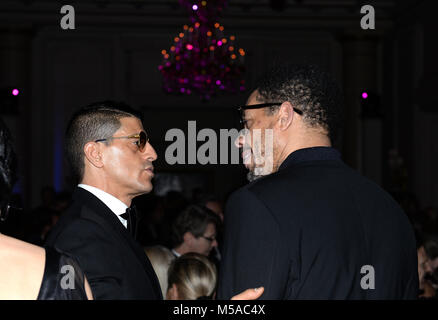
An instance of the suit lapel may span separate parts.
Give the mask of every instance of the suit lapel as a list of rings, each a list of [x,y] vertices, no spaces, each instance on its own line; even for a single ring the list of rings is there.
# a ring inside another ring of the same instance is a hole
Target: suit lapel
[[[86,190],[79,187],[74,191],[73,197],[75,201],[79,201],[94,214],[87,215],[86,218],[93,220],[106,229],[110,228],[114,232],[123,239],[125,243],[129,246],[143,267],[154,288],[155,292],[161,296],[161,291],[157,277],[150,262],[149,261],[143,249],[121,223],[117,217],[102,201]]]

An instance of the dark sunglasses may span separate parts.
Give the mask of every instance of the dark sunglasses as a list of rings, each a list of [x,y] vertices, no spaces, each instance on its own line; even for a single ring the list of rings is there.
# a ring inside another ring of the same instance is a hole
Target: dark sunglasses
[[[136,142],[137,147],[138,147],[140,152],[143,152],[147,142],[148,142],[149,139],[147,133],[143,131],[140,132],[140,133],[128,136],[117,137],[113,137],[102,139],[95,140],[95,142],[100,142],[117,139],[138,139]]]
[[[283,103],[281,102],[274,102],[272,103],[266,103],[250,105],[246,105],[237,107],[238,113],[239,111],[240,120],[240,124],[243,126],[245,126],[246,122],[246,120],[244,120],[244,110],[253,109],[257,109],[274,106],[279,106]],[[303,115],[303,111],[294,107],[293,108],[294,112],[295,112],[300,115]]]

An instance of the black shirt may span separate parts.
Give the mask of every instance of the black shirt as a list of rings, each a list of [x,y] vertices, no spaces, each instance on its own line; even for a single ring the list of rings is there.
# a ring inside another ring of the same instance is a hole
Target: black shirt
[[[75,259],[65,254],[63,254],[50,247],[46,247],[46,260],[44,274],[41,286],[37,300],[87,300],[87,296],[85,290],[85,279],[84,274]]]

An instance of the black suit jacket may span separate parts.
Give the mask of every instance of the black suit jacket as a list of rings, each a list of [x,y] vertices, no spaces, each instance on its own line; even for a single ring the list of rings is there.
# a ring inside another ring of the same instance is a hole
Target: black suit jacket
[[[46,246],[52,246],[71,255],[77,259],[89,282],[95,299],[145,299],[149,300],[162,299],[161,289],[156,275],[143,249],[128,232],[113,212],[101,201],[90,192],[78,187],[73,194],[73,203],[51,231],[46,242]]]
[[[218,299],[226,299],[248,288],[266,287],[262,299],[416,299],[418,290],[417,258],[414,232],[404,212],[385,191],[344,164],[335,148],[317,147],[295,151],[284,161],[277,172],[253,182],[235,192],[228,201],[225,213],[225,237],[218,292]],[[374,268],[374,283],[372,269],[368,265]]]

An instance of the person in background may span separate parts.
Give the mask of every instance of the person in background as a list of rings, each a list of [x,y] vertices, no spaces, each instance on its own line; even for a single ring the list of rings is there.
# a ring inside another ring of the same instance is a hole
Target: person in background
[[[169,268],[167,298],[169,300],[186,300],[209,299],[214,299],[217,279],[217,273],[215,265],[206,257],[204,255],[196,253],[186,253],[175,259],[171,264]]]
[[[168,281],[167,300],[210,300],[215,298],[215,294],[217,279],[217,273],[215,265],[204,255],[196,253],[187,253],[175,259],[170,265],[168,273]],[[264,286],[259,288],[249,289],[231,298],[231,300],[254,300],[259,298],[264,292]]]
[[[426,252],[425,247],[425,243],[423,234],[417,229],[415,234],[416,238],[417,253],[418,269],[418,284],[419,282],[418,291],[418,297],[422,299],[430,299],[436,297],[436,291],[433,287],[432,283],[428,280],[428,276],[432,274],[433,271],[429,257]]]
[[[206,194],[196,203],[203,206],[204,206],[212,211],[218,215],[221,221],[222,223],[224,219],[223,210],[223,203],[215,196],[211,194]]]
[[[172,253],[177,257],[186,253],[193,252],[208,256],[213,248],[217,246],[216,236],[220,223],[218,216],[210,210],[204,207],[196,205],[191,205],[178,215],[172,226]]]
[[[43,300],[53,300],[92,299],[92,292],[84,274],[74,259],[51,248],[44,248],[21,241],[11,237],[0,234],[0,300],[32,300],[36,299]],[[5,220],[12,209],[9,200],[13,186],[16,180],[16,156],[14,152],[9,131],[0,118],[0,222]],[[75,275],[72,287],[63,288],[61,280],[66,275],[59,270],[64,265],[70,265]]]
[[[431,272],[425,276],[425,280],[429,282],[435,291],[435,298],[438,298],[438,239],[434,236],[430,236],[430,238],[426,241],[424,245],[425,251],[428,257],[430,262]]]
[[[222,246],[223,241],[222,236],[223,236],[223,232],[222,228],[224,219],[223,210],[223,203],[219,198],[212,194],[204,194],[198,195],[198,199],[195,203],[200,205],[209,209],[216,214],[217,214],[220,219],[220,225],[217,230],[217,234],[216,239],[218,245],[212,249],[210,255],[209,253],[209,257],[215,264],[218,269],[220,265],[221,256],[220,249]]]
[[[153,246],[147,247],[146,246],[145,251],[151,263],[158,278],[162,292],[163,298],[166,297],[167,292],[168,280],[168,273],[169,267],[171,263],[175,258],[175,257],[169,249],[165,247],[160,245]]]
[[[430,264],[433,271],[437,270],[438,268],[438,240],[435,234],[435,237],[430,237],[425,243],[424,247],[427,254],[430,260]]]

